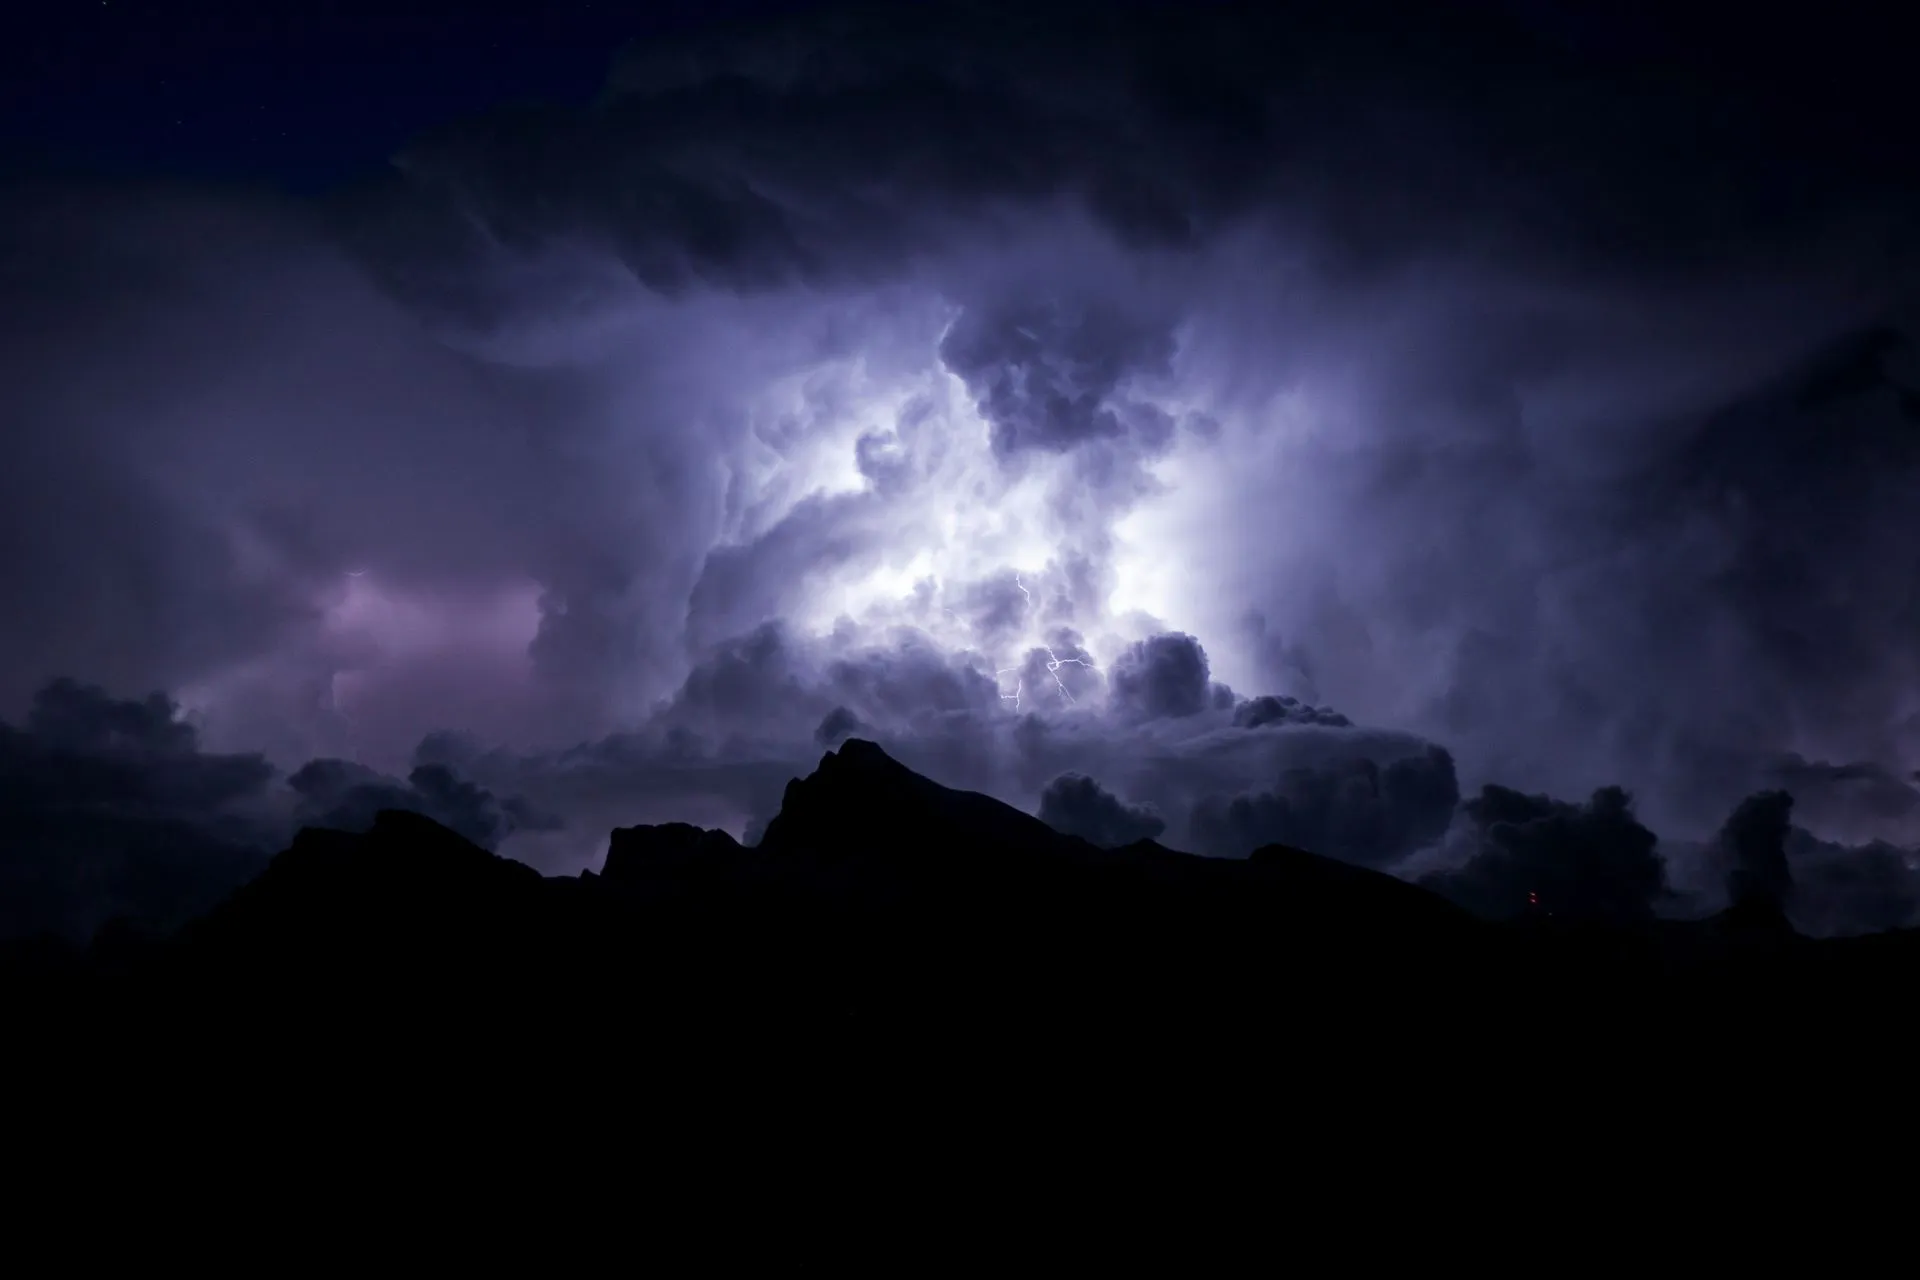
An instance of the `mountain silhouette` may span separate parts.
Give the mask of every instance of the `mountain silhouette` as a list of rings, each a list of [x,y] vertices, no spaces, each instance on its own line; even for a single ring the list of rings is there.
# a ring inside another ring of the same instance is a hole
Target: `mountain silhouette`
[[[1433,1058],[1443,1045],[1514,1046],[1537,1058],[1545,1045],[1704,1044],[1784,1025],[1874,1027],[1920,970],[1920,936],[1815,941],[1747,905],[1717,920],[1606,927],[1540,918],[1494,925],[1395,877],[1275,845],[1241,861],[1190,856],[1149,841],[1103,850],[986,796],[943,787],[857,738],[826,754],[811,776],[793,781],[759,845],[683,823],[616,829],[602,871],[546,877],[413,812],[383,811],[364,833],[308,828],[256,878],[171,939],[106,932],[84,953],[17,945],[0,958],[0,986],[26,1043],[188,1044],[256,1055],[275,1044],[305,1071],[321,1049],[359,1063],[430,1051],[449,1063],[528,1059],[660,1065],[700,1054],[702,1081],[722,1064],[872,1063],[911,1044],[969,1053],[1071,1054],[1097,1072],[1154,1061],[1312,1061],[1322,1073]]]

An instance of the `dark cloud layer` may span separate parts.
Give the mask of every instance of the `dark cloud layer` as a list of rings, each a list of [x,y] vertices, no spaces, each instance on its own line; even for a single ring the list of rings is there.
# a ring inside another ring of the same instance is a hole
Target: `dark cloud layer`
[[[562,822],[514,796],[498,801],[490,792],[462,779],[443,763],[418,764],[403,783],[347,761],[316,758],[294,772],[286,782],[300,798],[294,814],[301,824],[359,831],[369,828],[378,812],[387,808],[426,814],[481,847],[492,849],[515,830],[555,830]]]
[[[22,728],[0,727],[0,934],[14,935],[45,930],[86,935],[112,915],[129,915],[166,928],[203,910],[264,863],[260,848],[274,837],[269,816],[256,808],[274,773],[260,756],[202,754],[193,730],[174,718],[175,708],[163,697],[121,702],[92,687],[61,680],[40,691]]]
[[[560,820],[513,796],[500,801],[441,763],[422,763],[405,783],[337,759],[312,761],[284,780],[262,755],[206,753],[176,704],[160,694],[137,700],[118,700],[99,688],[63,678],[38,691],[22,727],[0,726],[0,937],[48,932],[83,938],[116,917],[156,931],[170,929],[204,911],[262,868],[302,824],[365,830],[379,809],[400,808],[426,814],[491,849],[515,829],[552,830]]]
[[[1570,918],[1615,923],[1631,923],[1652,919],[1669,889],[1657,836],[1636,819],[1630,797],[1619,788],[1602,788],[1584,804],[1573,804],[1490,784],[1461,807],[1471,853],[1462,867],[1428,877],[1428,884],[1472,909],[1495,918],[1515,917],[1534,910]]]
[[[1208,797],[1196,807],[1192,824],[1197,844],[1209,852],[1241,856],[1265,844],[1280,843],[1322,852],[1364,865],[1387,867],[1436,842],[1448,829],[1460,799],[1453,759],[1443,748],[1430,745],[1414,754],[1381,763],[1364,756],[1317,766],[1284,770],[1274,788],[1246,794]]]
[[[1766,791],[1748,797],[1739,804],[1723,826],[1719,836],[1720,849],[1728,864],[1728,896],[1736,902],[1754,900],[1782,910],[1792,896],[1793,881],[1785,846],[1791,830],[1792,796],[1784,791]]]
[[[1801,929],[1816,934],[1855,934],[1920,925],[1920,871],[1916,871],[1914,851],[1879,840],[1856,846],[1823,840],[1797,827],[1788,834],[1787,847],[1794,888],[1788,907],[1789,918]]]
[[[1904,176],[1895,158],[1849,139],[1771,129],[1784,105],[1737,83],[1694,83],[1580,57],[1495,14],[1380,3],[1293,6],[1264,13],[1248,5],[1158,6],[1040,6],[970,3],[911,7],[868,5],[719,30],[694,43],[638,46],[619,60],[600,109],[582,117],[535,111],[507,113],[425,140],[405,158],[409,178],[437,199],[439,217],[480,214],[484,231],[511,246],[535,245],[560,222],[588,228],[649,288],[678,293],[702,284],[745,290],[880,270],[1015,209],[1074,200],[1131,247],[1188,247],[1238,216],[1284,203],[1354,263],[1388,262],[1447,242],[1518,237],[1515,250],[1666,265],[1726,238],[1730,208],[1749,238],[1806,230],[1836,205],[1852,209]],[[1782,166],[1822,181],[1783,184]]]
[[[1920,733],[1916,624],[1915,168],[1871,109],[1892,91],[1871,73],[1831,91],[1783,77],[1746,26],[1709,63],[1646,36],[1610,41],[1504,7],[1365,4],[1044,7],[991,3],[848,7],[713,26],[621,52],[592,107],[508,109],[418,138],[385,173],[322,207],[186,187],[10,187],[0,205],[0,369],[10,413],[0,493],[0,682],[15,766],[103,779],[79,811],[133,813],[119,787],[162,787],[138,819],[249,851],[288,821],[358,821],[379,804],[420,809],[550,870],[594,864],[612,826],[686,819],[750,835],[823,748],[858,733],[946,783],[985,790],[1108,843],[1157,823],[1166,843],[1229,856],[1278,840],[1427,879],[1488,912],[1541,901],[1609,918],[1707,908],[1727,895],[1729,813],[1757,792],[1790,792],[1800,829],[1775,824],[1797,918],[1828,931],[1911,917]],[[64,674],[122,692],[166,688],[181,715],[71,692],[34,693]],[[145,715],[146,745],[58,745],[77,725]]]
[[[1115,848],[1145,840],[1155,839],[1165,831],[1166,823],[1148,806],[1130,806],[1089,777],[1069,773],[1060,775],[1042,791],[1037,812],[1040,819],[1062,833],[1077,836],[1101,847]]]

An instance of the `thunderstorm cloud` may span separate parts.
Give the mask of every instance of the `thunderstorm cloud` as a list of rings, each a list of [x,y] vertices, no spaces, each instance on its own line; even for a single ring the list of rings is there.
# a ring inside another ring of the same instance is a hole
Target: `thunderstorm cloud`
[[[0,363],[9,420],[0,492],[0,778],[30,831],[5,864],[61,927],[86,927],[152,867],[151,915],[177,918],[306,822],[360,825],[379,807],[412,807],[549,871],[597,865],[611,827],[683,819],[752,838],[823,749],[860,735],[947,784],[991,792],[1099,845],[1144,840],[1229,857],[1277,840],[1405,874],[1496,915],[1537,897],[1607,919],[1699,910],[1761,890],[1822,932],[1912,920],[1920,823],[1920,539],[1913,536],[1920,435],[1911,165],[1800,117],[1759,79],[1643,75],[1510,13],[1364,4],[1251,18],[1238,6],[1194,6],[1170,26],[1143,7],[937,3],[762,17],[624,49],[591,106],[508,108],[418,137],[376,179],[314,201],[180,185],[15,183],[0,203]]]

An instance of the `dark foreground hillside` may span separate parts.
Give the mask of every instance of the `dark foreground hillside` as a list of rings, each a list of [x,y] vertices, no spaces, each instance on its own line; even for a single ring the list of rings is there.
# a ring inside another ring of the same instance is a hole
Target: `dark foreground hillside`
[[[256,880],[170,943],[103,936],[87,955],[16,947],[3,976],[18,1064],[54,1067],[54,1081],[112,1066],[121,1077],[241,1085],[313,1072],[338,1087],[373,1088],[405,1064],[431,1063],[428,1090],[585,1091],[600,1099],[677,1096],[672,1089],[730,1090],[741,1101],[812,1072],[858,1094],[919,1087],[929,1073],[1059,1071],[1080,1090],[1146,1088],[1131,1105],[1169,1105],[1193,1090],[1292,1090],[1320,1084],[1404,1092],[1502,1080],[1560,1089],[1569,1071],[1666,1088],[1683,1054],[1723,1054],[1728,1065],[1847,1055],[1865,1063],[1904,1024],[1920,972],[1920,936],[1810,941],[1762,909],[1631,933],[1484,924],[1417,886],[1279,846],[1241,862],[1195,858],[1147,842],[1113,852],[1061,835],[1014,808],[920,778],[868,743],[852,740],[790,789],[759,847],[679,824],[617,830],[603,874],[551,879],[480,849],[423,817],[390,810],[364,835],[308,829]]]

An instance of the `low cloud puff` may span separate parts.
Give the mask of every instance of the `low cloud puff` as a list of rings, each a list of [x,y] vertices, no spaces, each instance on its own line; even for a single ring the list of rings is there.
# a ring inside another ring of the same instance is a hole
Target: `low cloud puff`
[[[1365,756],[1285,770],[1271,789],[1231,796],[1209,796],[1196,806],[1192,825],[1198,845],[1209,852],[1242,856],[1265,844],[1287,844],[1368,866],[1387,867],[1434,843],[1448,830],[1460,798],[1453,760],[1444,749],[1429,745],[1416,753],[1380,762]]]
[[[1429,886],[1490,919],[1509,918],[1535,911],[1572,919],[1621,924],[1652,920],[1668,893],[1667,871],[1657,836],[1636,818],[1629,794],[1617,787],[1602,788],[1581,805],[1489,784],[1462,806],[1461,840],[1467,853],[1461,866],[1424,877]]]
[[[1064,834],[1073,835],[1103,847],[1114,848],[1156,838],[1163,833],[1167,824],[1148,806],[1129,805],[1087,776],[1070,773],[1055,778],[1042,792],[1037,812],[1041,820]]]

